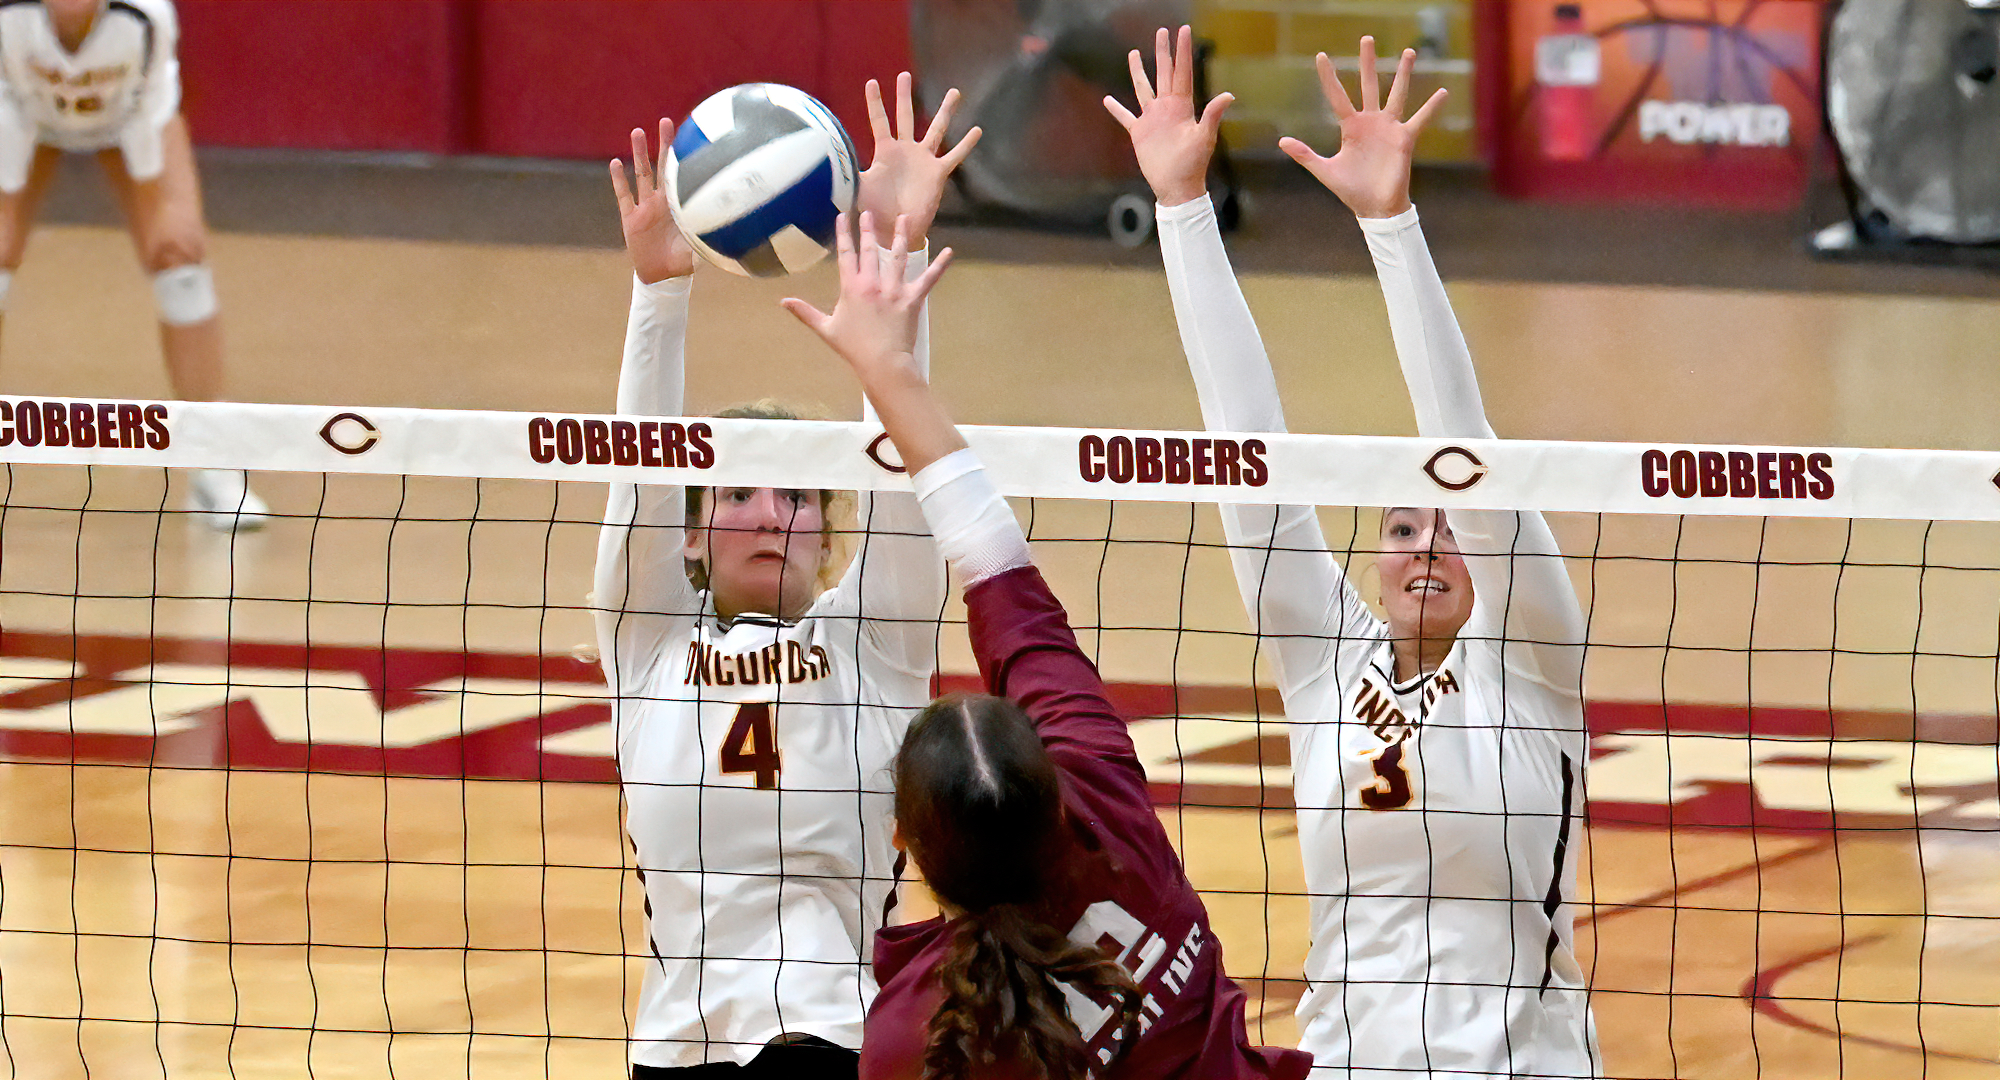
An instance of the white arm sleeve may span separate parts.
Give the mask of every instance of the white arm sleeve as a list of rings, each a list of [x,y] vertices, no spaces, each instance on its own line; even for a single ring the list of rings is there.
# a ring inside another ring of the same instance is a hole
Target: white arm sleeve
[[[599,541],[594,583],[594,607],[601,657],[614,693],[634,692],[667,649],[675,646],[699,611],[699,599],[686,575],[682,551],[685,516],[685,489],[675,486],[611,484]],[[684,356],[690,277],[677,277],[650,286],[635,280],[616,404],[620,414],[679,416],[683,411]]]
[[[171,4],[147,4],[145,8],[148,23],[152,28],[152,54],[143,85],[131,115],[119,131],[119,146],[129,175],[136,181],[149,181],[159,178],[164,168],[162,129],[180,111],[181,87],[177,55],[178,37],[177,16]]]
[[[858,549],[836,589],[830,612],[856,618],[861,634],[875,645],[881,656],[907,673],[926,677],[935,670],[940,622],[947,597],[947,572],[915,496],[896,492],[862,492],[857,500]],[[928,301],[921,310],[914,356],[921,370],[929,376]],[[914,280],[925,272],[928,262],[928,248],[910,253],[904,280]],[[868,422],[878,422],[873,406],[864,396],[863,419]]]
[[[959,571],[964,588],[1013,569],[1033,565],[1026,538],[1005,499],[1000,496],[973,450],[967,447],[937,460],[912,477],[913,486],[941,554]]]
[[[1580,692],[1585,621],[1552,531],[1539,512],[1451,510],[1447,515],[1474,582],[1476,608],[1463,634],[1511,644],[1504,651],[1509,668],[1559,689]],[[1421,435],[1446,438],[1495,438],[1485,415],[1473,363],[1412,207],[1396,218],[1360,220],[1375,263],[1387,306],[1393,338],[1412,401]]]
[[[1281,688],[1287,695],[1328,669],[1342,646],[1373,647],[1377,621],[1357,595],[1325,543],[1313,506],[1223,505],[1221,514],[1236,579],[1255,632],[1271,641],[1276,651]],[[1227,257],[1210,199],[1205,196],[1188,203],[1156,209],[1158,230],[1177,322],[1208,430],[1283,432],[1286,426],[1271,364]]]

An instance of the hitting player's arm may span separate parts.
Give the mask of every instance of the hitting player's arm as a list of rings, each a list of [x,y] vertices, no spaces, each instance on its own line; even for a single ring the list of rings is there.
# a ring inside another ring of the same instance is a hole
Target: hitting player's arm
[[[164,154],[161,136],[162,128],[179,113],[181,102],[181,84],[177,55],[178,33],[177,14],[170,3],[147,4],[143,7],[154,32],[151,59],[139,97],[119,136],[120,149],[128,172],[135,181],[157,180],[164,168]]]
[[[1540,512],[1450,510],[1447,515],[1473,580],[1478,605],[1463,635],[1494,638],[1530,647],[1508,650],[1510,667],[1521,668],[1515,657],[1533,660],[1525,673],[1560,689],[1580,688],[1584,618],[1552,532]],[[1385,296],[1394,342],[1422,436],[1439,438],[1489,439],[1496,437],[1486,417],[1472,360],[1412,206],[1392,218],[1360,218]]]
[[[838,587],[837,609],[859,614],[862,633],[875,644],[882,658],[909,673],[927,677],[936,667],[939,620],[946,600],[947,583],[945,566],[915,495],[898,492],[863,492],[857,503],[857,524],[861,534],[859,546]],[[918,372],[928,381],[929,367],[928,303],[919,311],[913,355]],[[929,266],[928,249],[910,252],[904,280],[917,281]],[[872,402],[864,395],[864,421],[881,422]],[[877,263],[884,273],[890,270],[886,251]]]
[[[912,480],[942,550],[965,582],[969,637],[986,687],[992,693],[1012,698],[1029,716],[1052,755],[1078,781],[1104,789],[1119,802],[1145,809],[1152,824],[1143,771],[1127,727],[1107,700],[1098,671],[1076,643],[1064,609],[1033,564],[1028,544],[1011,510],[986,475],[973,450],[963,448],[931,464]]]
[[[595,613],[601,652],[608,674],[615,673],[614,690],[625,691],[642,681],[645,672],[685,635],[688,622],[697,612],[698,599],[685,572],[682,549],[685,520],[685,489],[675,486],[611,484],[599,541],[595,577]],[[618,389],[617,412],[626,415],[681,416],[683,409],[684,350],[691,276],[675,276],[651,285],[635,279]]]
[[[1256,631],[1276,648],[1280,674],[1290,691],[1317,676],[1333,662],[1341,640],[1367,641],[1359,630],[1375,621],[1325,543],[1314,508],[1306,506],[1223,505],[1220,509],[1236,580]],[[1229,264],[1210,199],[1205,195],[1193,201],[1157,210],[1157,223],[1176,320],[1208,430],[1282,433],[1286,428],[1273,372],[1251,314]]]

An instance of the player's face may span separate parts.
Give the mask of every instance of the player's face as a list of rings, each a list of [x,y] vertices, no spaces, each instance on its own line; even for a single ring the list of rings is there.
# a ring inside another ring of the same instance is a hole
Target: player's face
[[[1381,535],[1383,551],[1378,560],[1382,604],[1395,637],[1434,640],[1454,640],[1471,613],[1474,596],[1470,577],[1444,514],[1436,509],[1393,509],[1385,516]]]
[[[701,523],[707,527],[688,530],[685,557],[705,562],[716,611],[727,619],[751,611],[792,619],[804,613],[819,595],[818,576],[829,549],[820,492],[803,488],[714,488],[704,499]]]

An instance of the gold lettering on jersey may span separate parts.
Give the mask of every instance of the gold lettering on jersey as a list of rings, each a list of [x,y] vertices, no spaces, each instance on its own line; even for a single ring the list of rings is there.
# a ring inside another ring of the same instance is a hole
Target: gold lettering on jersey
[[[132,67],[126,63],[102,68],[88,69],[70,76],[59,68],[30,64],[35,75],[50,85],[81,89],[122,81],[130,75]]]
[[[1393,743],[1402,738],[1410,721],[1394,703],[1393,696],[1373,680],[1365,678],[1355,700],[1354,716],[1384,743]]]
[[[704,642],[692,642],[683,679],[686,685],[749,686],[812,682],[825,678],[832,672],[830,656],[823,646],[813,645],[808,649],[795,641],[786,641],[743,653],[727,654]]]

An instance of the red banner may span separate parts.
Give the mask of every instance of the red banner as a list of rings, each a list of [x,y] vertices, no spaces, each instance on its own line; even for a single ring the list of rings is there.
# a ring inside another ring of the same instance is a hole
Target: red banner
[[[1822,4],[1816,0],[1587,0],[1579,3],[1509,0],[1501,33],[1488,38],[1480,62],[1498,70],[1482,83],[1501,98],[1488,102],[1485,119],[1498,128],[1492,146],[1497,187],[1515,196],[1651,201],[1768,208],[1792,206],[1802,196],[1820,123],[1819,51]]]

